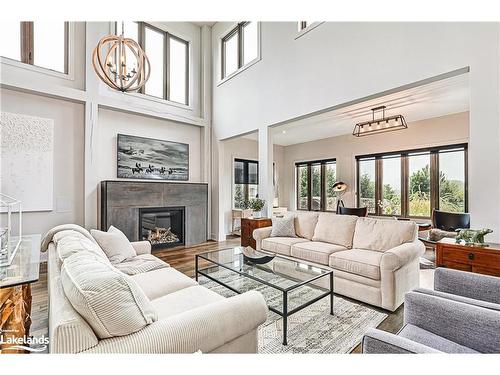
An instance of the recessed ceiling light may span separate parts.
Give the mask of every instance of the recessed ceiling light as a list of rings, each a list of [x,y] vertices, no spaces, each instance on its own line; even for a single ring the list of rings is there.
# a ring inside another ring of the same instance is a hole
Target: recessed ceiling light
[[[284,130],[283,129],[282,134],[286,134],[286,130]]]

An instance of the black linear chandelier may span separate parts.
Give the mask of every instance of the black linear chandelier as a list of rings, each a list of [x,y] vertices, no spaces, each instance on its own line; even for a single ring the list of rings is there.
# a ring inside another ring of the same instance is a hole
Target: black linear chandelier
[[[380,106],[371,109],[372,113],[372,120],[363,122],[356,124],[353,131],[353,135],[359,137],[375,134],[398,130],[406,129],[408,126],[403,116],[399,114],[399,115],[390,116],[386,117],[385,112],[386,106]],[[374,115],[378,112],[382,112],[382,117],[376,119]]]

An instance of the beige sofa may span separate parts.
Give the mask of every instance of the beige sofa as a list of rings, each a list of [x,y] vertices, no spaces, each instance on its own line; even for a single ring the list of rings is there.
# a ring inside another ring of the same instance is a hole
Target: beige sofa
[[[257,249],[276,253],[329,267],[334,270],[334,291],[339,294],[392,311],[398,308],[403,302],[405,293],[419,286],[419,259],[426,247],[418,240],[418,228],[414,222],[388,219],[360,218],[353,216],[329,213],[295,212],[295,227],[296,237],[270,237],[272,227],[256,229],[253,234],[257,244]]]
[[[75,258],[65,257],[71,253],[90,251],[89,257],[98,258],[99,249],[89,233],[81,227],[72,226],[52,230],[44,240],[43,249],[48,249],[49,330],[50,344],[50,353],[193,353],[199,351],[206,353],[257,353],[257,328],[267,319],[267,306],[261,294],[256,292],[250,292],[229,298],[225,298],[201,286],[195,281],[162,262],[154,262],[157,258],[150,255],[152,249],[148,241],[132,243],[137,255],[139,262],[133,261],[121,269],[136,270],[132,276],[126,275],[128,283],[136,284],[149,305],[156,319],[134,333],[99,339],[99,332],[94,330],[88,320],[79,314],[66,294],[68,289],[65,284],[65,272],[63,264],[75,262]],[[126,322],[128,318],[119,316],[124,307],[121,300],[116,305],[106,306],[108,312],[117,316],[111,316],[111,324],[115,325],[122,320]],[[111,272],[121,272],[119,266],[109,266],[106,262],[105,267],[113,267]]]

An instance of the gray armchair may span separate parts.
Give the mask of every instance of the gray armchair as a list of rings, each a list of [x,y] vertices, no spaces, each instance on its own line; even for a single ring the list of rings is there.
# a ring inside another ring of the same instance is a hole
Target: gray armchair
[[[435,270],[434,279],[434,290],[419,288],[415,289],[415,292],[423,293],[453,300],[469,304],[494,310],[500,311],[500,278],[498,277],[484,275],[468,272],[444,268],[439,268]]]
[[[500,278],[444,269],[437,269],[435,276],[435,290],[418,289],[405,295],[404,326],[396,335],[375,329],[368,331],[363,338],[363,353],[496,353],[500,353]]]

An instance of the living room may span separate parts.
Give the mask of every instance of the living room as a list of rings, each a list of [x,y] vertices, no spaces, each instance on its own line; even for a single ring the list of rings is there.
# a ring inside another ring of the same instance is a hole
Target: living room
[[[498,22],[424,22],[384,22],[386,17],[355,23],[356,17],[323,21],[293,21],[297,16],[240,17],[254,21],[233,21],[210,12],[188,16],[185,10],[163,22],[152,12],[142,17],[111,13],[95,22],[91,12],[77,18],[61,14],[59,20],[20,16],[14,9],[11,19],[2,21],[0,82],[2,154],[2,255],[0,267],[1,354],[39,353],[64,354],[90,353],[127,354],[231,353],[288,354],[500,353],[499,299],[500,243],[500,28]],[[309,19],[326,18],[303,10]]]

